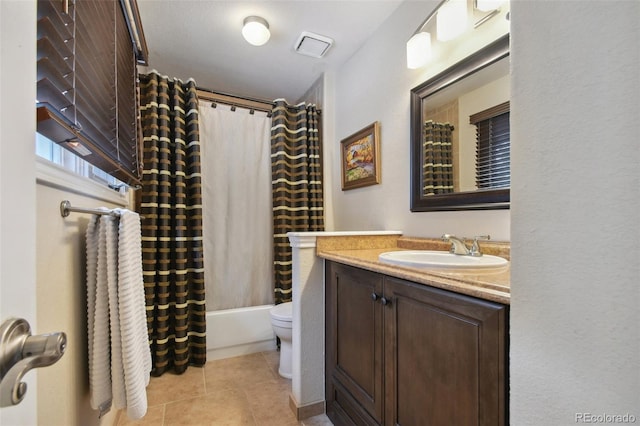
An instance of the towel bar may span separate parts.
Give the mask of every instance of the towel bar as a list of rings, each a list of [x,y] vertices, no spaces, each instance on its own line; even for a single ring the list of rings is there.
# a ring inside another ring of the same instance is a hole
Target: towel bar
[[[67,217],[72,212],[76,212],[93,214],[102,215],[120,216],[118,212],[112,210],[92,209],[86,208],[72,207],[70,202],[67,200],[63,200],[60,205],[60,212],[62,217]]]

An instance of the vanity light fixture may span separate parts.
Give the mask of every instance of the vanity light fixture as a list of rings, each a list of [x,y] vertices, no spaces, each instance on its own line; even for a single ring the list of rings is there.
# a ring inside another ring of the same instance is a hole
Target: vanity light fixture
[[[412,36],[406,44],[407,68],[412,69],[416,69],[425,65],[429,60],[431,56],[431,34],[427,32],[418,32]]]
[[[244,19],[243,24],[242,34],[246,41],[251,44],[256,46],[260,46],[266,43],[270,37],[269,24],[264,18],[257,16],[249,16]]]
[[[442,48],[438,43],[452,40],[468,31],[472,31],[496,16],[504,12],[503,7],[510,0],[442,0],[416,30],[406,44],[407,68],[412,69],[420,68],[427,64],[433,55],[431,51],[438,52]],[[509,20],[508,9],[504,17]]]
[[[432,41],[431,37],[431,33],[424,30],[427,25],[431,22],[432,18],[436,15],[438,10],[447,0],[443,0],[436,8],[422,23],[416,30],[406,44],[407,68],[412,69],[417,69],[427,64],[431,57],[431,45]]]
[[[437,39],[440,41],[448,41],[454,39],[463,33],[467,29],[468,19],[468,13],[467,0],[448,0],[439,7],[436,18],[437,32]]]

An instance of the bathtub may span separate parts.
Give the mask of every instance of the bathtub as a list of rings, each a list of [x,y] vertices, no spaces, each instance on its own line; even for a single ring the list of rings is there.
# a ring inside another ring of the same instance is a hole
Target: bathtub
[[[276,339],[271,324],[269,311],[275,305],[262,305],[249,307],[207,312],[206,316],[207,326],[207,359],[212,360],[225,358],[276,349]]]

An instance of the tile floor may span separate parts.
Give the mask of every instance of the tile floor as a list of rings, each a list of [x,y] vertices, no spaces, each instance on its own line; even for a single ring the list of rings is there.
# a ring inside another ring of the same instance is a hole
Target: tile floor
[[[119,414],[117,425],[160,426],[182,425],[213,426],[251,425],[260,426],[324,426],[332,424],[325,415],[318,416],[298,422],[289,407],[289,396],[291,388],[291,381],[283,378],[277,373],[279,358],[279,352],[269,351],[231,358],[208,361],[204,368],[191,367],[182,375],[175,375],[167,373],[160,377],[152,377],[147,389],[148,407],[146,416],[137,421],[130,421],[122,410]]]

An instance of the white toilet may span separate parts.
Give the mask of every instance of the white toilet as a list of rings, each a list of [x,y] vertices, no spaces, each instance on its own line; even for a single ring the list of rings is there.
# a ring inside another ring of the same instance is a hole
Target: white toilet
[[[270,309],[271,322],[275,333],[280,338],[280,351],[279,374],[283,377],[290,379],[292,378],[292,302],[279,304]]]

